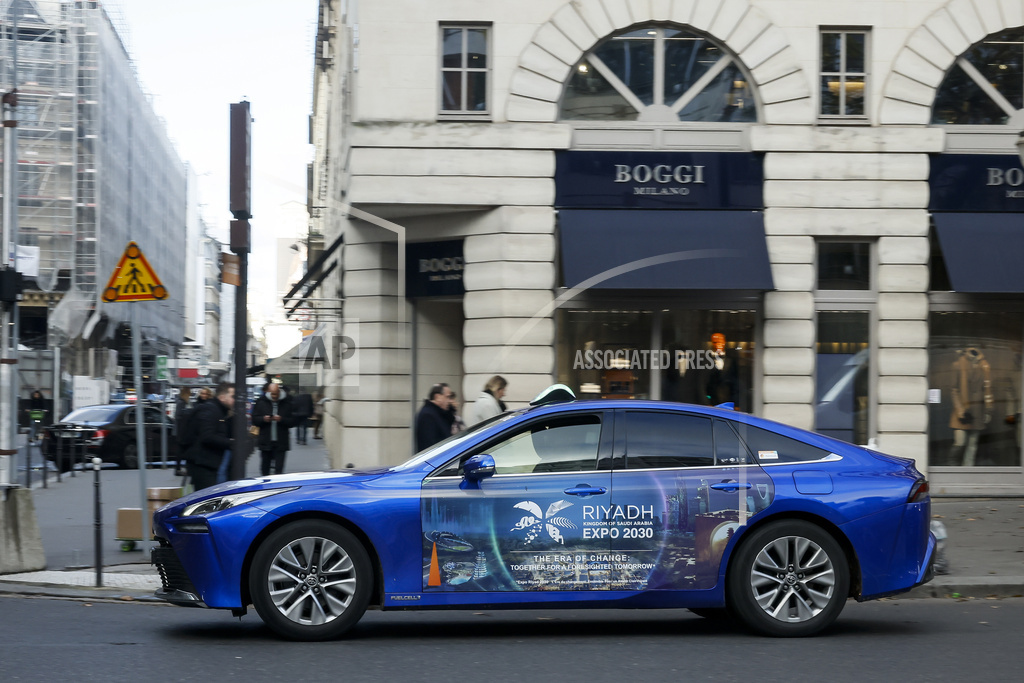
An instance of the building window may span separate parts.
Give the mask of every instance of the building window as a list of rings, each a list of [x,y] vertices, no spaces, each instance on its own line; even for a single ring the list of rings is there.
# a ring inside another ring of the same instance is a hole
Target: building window
[[[490,68],[489,55],[490,28],[486,26],[459,26],[441,25],[441,57],[440,110],[442,115],[477,116],[488,114],[488,88]]]
[[[867,242],[823,242],[818,242],[817,289],[822,290],[867,290],[871,288],[870,268],[871,260],[871,244]]]
[[[999,125],[1006,124],[1012,115],[1024,106],[1024,28],[1015,28],[988,36],[971,47],[957,59],[939,86],[933,107],[932,123],[939,124]]]
[[[738,59],[710,39],[685,29],[660,26],[648,26],[606,39],[574,66],[563,94],[560,117],[564,120],[668,122],[693,121],[716,122],[757,122],[757,109],[750,79]]]
[[[838,117],[861,118],[865,117],[865,90],[867,74],[867,32],[862,30],[845,30],[823,29],[821,33],[821,68],[820,111],[822,117]]]
[[[875,434],[874,422],[876,374],[873,351],[877,296],[874,243],[866,241],[837,241],[821,240],[817,245],[816,329],[815,418],[815,431],[854,444],[867,445]]]

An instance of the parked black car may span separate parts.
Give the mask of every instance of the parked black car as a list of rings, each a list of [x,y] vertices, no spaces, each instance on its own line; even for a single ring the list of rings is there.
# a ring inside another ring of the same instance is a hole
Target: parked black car
[[[132,404],[86,406],[73,411],[60,421],[45,428],[42,434],[42,450],[47,460],[55,462],[61,471],[68,471],[76,463],[81,463],[98,456],[105,462],[114,462],[123,468],[136,469],[139,464],[139,452],[136,434],[136,406]],[[167,416],[165,425],[160,407],[143,405],[144,412],[147,462],[161,461],[161,427],[167,430],[167,461],[178,461],[173,419]]]

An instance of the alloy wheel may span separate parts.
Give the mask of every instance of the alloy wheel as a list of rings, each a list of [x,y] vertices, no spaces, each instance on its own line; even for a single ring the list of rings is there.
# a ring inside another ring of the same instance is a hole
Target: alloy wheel
[[[755,558],[750,573],[750,587],[757,603],[767,615],[782,622],[795,623],[804,622],[816,616],[832,603],[836,585],[836,576],[832,561],[827,552],[812,540],[799,536],[785,536],[773,540],[763,547]]]

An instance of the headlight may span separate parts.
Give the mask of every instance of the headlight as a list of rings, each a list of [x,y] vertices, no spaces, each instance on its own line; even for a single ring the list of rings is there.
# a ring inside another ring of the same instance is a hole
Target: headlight
[[[300,487],[294,487],[256,491],[227,495],[208,499],[188,506],[182,513],[182,517],[206,515],[225,510],[240,505],[249,503],[273,495],[295,490]]]

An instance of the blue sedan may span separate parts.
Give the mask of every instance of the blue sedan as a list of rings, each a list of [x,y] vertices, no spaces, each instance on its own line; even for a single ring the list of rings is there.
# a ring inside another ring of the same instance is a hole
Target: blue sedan
[[[862,601],[902,593],[931,579],[936,538],[929,531],[930,501],[927,482],[910,461],[727,409],[639,400],[577,401],[566,388],[555,386],[527,408],[501,415],[426,450],[390,469],[281,475],[231,482],[195,492],[155,512],[153,558],[164,583],[156,595],[174,604],[227,610],[242,616],[250,604],[276,634],[295,640],[326,640],[347,632],[369,608],[392,610],[456,608],[686,608],[706,618],[733,617],[757,633],[773,636],[807,636],[821,631],[837,619],[849,597]]]

